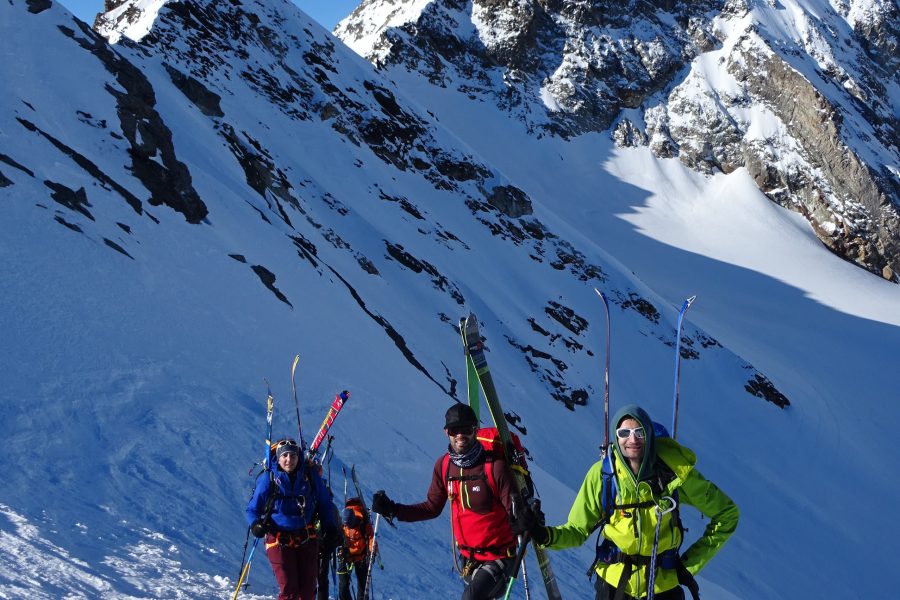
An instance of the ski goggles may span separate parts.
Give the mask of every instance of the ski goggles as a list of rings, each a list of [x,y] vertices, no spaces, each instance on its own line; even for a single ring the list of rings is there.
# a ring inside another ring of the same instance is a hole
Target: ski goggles
[[[626,439],[633,434],[635,438],[641,440],[645,439],[645,431],[643,427],[631,428],[627,428],[623,427],[617,429],[616,432],[617,436],[621,439]]]
[[[280,456],[284,454],[289,453],[299,454],[300,449],[296,442],[292,440],[284,440],[278,443],[277,443],[275,448],[276,456],[280,458]]]
[[[448,427],[447,432],[448,436],[453,437],[459,435],[463,435],[470,436],[476,434],[477,426],[457,426],[455,427]]]

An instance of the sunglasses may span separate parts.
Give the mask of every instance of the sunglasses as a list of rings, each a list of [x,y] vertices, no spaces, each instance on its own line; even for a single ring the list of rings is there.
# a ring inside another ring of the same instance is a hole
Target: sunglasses
[[[464,435],[469,436],[475,434],[477,428],[474,426],[469,426],[465,427],[451,427],[447,428],[447,432],[449,437],[454,437],[458,435]]]
[[[618,428],[616,431],[617,436],[622,439],[627,439],[633,432],[634,438],[641,440],[645,439],[645,432],[643,427],[631,428]]]

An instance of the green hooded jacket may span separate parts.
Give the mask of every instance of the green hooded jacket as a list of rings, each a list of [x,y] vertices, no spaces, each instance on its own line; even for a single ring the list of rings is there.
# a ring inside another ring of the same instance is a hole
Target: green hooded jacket
[[[656,438],[653,423],[648,414],[636,405],[629,405],[620,410],[612,421],[613,459],[618,485],[618,493],[614,504],[625,504],[652,500],[659,503],[663,496],[672,496],[677,488],[679,504],[694,506],[710,519],[703,535],[681,554],[683,564],[691,574],[696,574],[709,562],[735,530],[739,519],[739,511],[734,502],[695,469],[696,455],[670,438]],[[548,527],[550,537],[546,547],[556,550],[579,546],[584,543],[603,518],[602,499],[603,490],[602,461],[598,461],[589,470],[570,510],[567,522],[559,527]],[[615,510],[603,528],[603,535],[618,546],[624,554],[651,556],[657,518],[655,508]],[[615,430],[622,421],[629,417],[636,419],[646,432],[644,455],[638,476],[634,475],[623,458]],[[682,541],[682,534],[670,512],[663,515],[660,530],[658,553],[679,548]],[[625,590],[630,597],[641,598],[647,594],[647,568],[635,566]],[[656,594],[678,587],[677,573],[672,569],[658,569],[654,587]],[[674,473],[674,478],[661,493],[654,493],[650,483],[657,479],[656,457]],[[621,562],[613,565],[599,564],[596,570],[598,575],[614,587],[618,585],[625,566]]]

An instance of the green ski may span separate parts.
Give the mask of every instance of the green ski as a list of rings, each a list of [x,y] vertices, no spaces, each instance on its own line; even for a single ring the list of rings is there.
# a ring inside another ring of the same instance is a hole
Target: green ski
[[[461,329],[467,357],[467,365],[472,364],[492,418],[503,442],[508,464],[516,464],[516,452],[485,356],[485,349],[482,342],[477,320],[474,314],[470,314],[468,318],[461,321],[464,325]],[[534,545],[534,551],[546,589],[549,600],[563,600],[547,554],[546,550]],[[533,486],[523,473],[515,469],[511,470],[523,501],[530,503],[533,498]]]
[[[466,319],[462,317],[459,322],[459,329],[465,351],[467,390],[468,404],[473,410],[478,420],[480,421],[480,398],[478,374],[472,358],[466,348],[466,339],[465,335]]]

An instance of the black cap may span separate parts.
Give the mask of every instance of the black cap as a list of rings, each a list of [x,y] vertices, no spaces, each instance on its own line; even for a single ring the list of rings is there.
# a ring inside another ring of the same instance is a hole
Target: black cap
[[[472,426],[478,426],[477,418],[472,408],[464,404],[457,403],[450,407],[445,414],[445,428]]]

